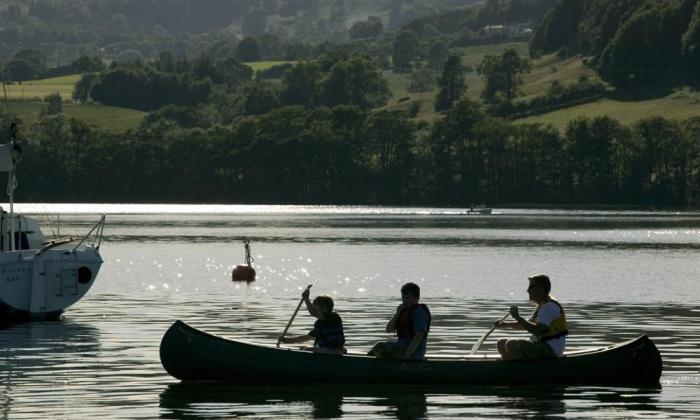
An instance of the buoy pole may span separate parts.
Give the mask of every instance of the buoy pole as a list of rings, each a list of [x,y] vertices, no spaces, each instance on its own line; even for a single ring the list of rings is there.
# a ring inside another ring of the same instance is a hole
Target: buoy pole
[[[251,256],[251,252],[250,243],[249,239],[245,238],[243,242],[244,243],[245,257],[245,265],[238,265],[233,269],[232,274],[232,281],[245,281],[248,283],[255,281],[256,272],[252,266],[253,259]]]

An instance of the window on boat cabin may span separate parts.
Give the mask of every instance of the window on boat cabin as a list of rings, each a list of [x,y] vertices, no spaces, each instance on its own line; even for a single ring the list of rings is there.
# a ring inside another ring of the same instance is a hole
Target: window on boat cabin
[[[30,249],[29,242],[28,238],[25,232],[15,232],[15,249],[20,250],[25,250]]]

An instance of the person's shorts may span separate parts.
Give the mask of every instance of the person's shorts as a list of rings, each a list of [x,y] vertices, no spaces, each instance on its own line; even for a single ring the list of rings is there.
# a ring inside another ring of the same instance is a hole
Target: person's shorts
[[[512,359],[543,359],[556,357],[556,355],[550,346],[545,343],[539,342],[535,342],[525,339],[508,339],[506,342],[506,348]]]
[[[388,358],[392,359],[401,358],[407,347],[399,344],[396,342],[378,342],[372,349],[368,354],[380,358]]]

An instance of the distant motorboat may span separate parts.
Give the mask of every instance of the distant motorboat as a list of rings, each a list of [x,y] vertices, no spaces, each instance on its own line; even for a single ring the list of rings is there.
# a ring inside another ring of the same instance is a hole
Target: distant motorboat
[[[70,237],[49,241],[42,232],[36,220],[14,213],[14,191],[16,185],[14,152],[16,145],[12,142],[0,145],[0,172],[9,172],[7,193],[9,198],[9,213],[0,208],[0,325],[19,319],[55,319],[68,307],[74,304],[85,295],[94,282],[103,261],[99,252],[105,221],[104,214],[84,237]]]
[[[466,212],[466,214],[478,214],[485,215],[492,214],[492,208],[488,207],[484,205],[480,205],[476,206],[471,206]]]

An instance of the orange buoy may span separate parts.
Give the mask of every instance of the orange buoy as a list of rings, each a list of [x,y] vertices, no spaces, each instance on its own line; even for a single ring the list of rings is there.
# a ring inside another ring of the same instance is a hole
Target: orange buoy
[[[249,240],[245,238],[244,242],[245,256],[245,265],[238,265],[233,269],[232,274],[232,281],[244,281],[248,283],[255,281],[256,272],[252,266],[253,259],[250,255],[250,249]]]
[[[242,281],[251,282],[255,281],[256,272],[251,266],[247,265],[238,265],[233,269],[232,276],[232,281]]]

